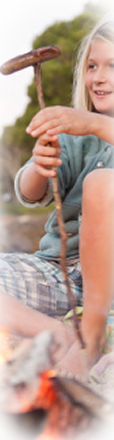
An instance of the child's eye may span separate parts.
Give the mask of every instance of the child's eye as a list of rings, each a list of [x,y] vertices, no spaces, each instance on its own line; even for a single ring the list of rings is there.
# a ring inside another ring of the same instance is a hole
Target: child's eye
[[[94,64],[89,64],[88,67],[89,70],[94,70],[96,67],[96,65]]]
[[[113,68],[114,68],[114,63],[110,63],[110,67]]]

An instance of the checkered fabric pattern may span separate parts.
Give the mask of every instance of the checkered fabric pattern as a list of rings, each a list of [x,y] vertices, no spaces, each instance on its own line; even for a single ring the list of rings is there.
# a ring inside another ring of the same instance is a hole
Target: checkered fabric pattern
[[[0,287],[1,291],[9,294],[19,299],[29,306],[51,316],[65,314],[70,308],[70,306],[66,290],[66,287],[60,265],[44,260],[33,254],[11,253],[13,254],[0,254]],[[82,305],[83,299],[82,290],[82,282],[80,262],[78,261],[72,266],[68,266],[67,269],[72,292],[78,305]]]

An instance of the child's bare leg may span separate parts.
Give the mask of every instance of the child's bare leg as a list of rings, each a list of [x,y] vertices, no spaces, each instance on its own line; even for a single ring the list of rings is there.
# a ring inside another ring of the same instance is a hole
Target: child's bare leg
[[[110,308],[114,291],[113,269],[114,259],[114,171],[111,169],[102,169],[91,172],[86,178],[84,183],[83,194],[82,217],[80,245],[80,257],[83,277],[84,291],[84,311],[82,321],[82,331],[83,337],[87,346],[87,350],[90,356],[90,363],[93,363],[99,356],[102,350],[105,339],[105,330],[108,313]]]
[[[0,330],[3,329],[22,335],[26,337],[32,337],[41,332],[46,330],[51,331],[54,337],[56,344],[56,349],[53,355],[54,362],[58,362],[65,354],[75,339],[75,334],[73,328],[63,323],[56,319],[54,319],[46,315],[27,306],[19,300],[7,294],[0,292]]]
[[[84,309],[81,327],[83,338],[85,341],[86,347],[86,366],[85,364],[85,354],[83,349],[79,354],[79,348],[76,341],[71,347],[57,367],[62,369],[66,369],[74,373],[78,373],[82,376],[85,370],[85,366],[89,369],[96,361],[99,357],[105,341],[105,330],[107,317],[111,304],[113,293],[114,282],[113,281],[114,247],[114,170],[104,170],[97,170],[90,173],[86,178],[84,183],[82,213],[82,221],[80,235],[80,258],[83,277],[84,291]]]

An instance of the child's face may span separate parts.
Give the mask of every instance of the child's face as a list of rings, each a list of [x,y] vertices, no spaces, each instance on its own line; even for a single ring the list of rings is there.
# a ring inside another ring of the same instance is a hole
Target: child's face
[[[107,115],[114,116],[114,44],[100,39],[97,39],[92,42],[88,58],[87,66],[86,79],[86,85],[92,102],[95,109],[99,112]]]

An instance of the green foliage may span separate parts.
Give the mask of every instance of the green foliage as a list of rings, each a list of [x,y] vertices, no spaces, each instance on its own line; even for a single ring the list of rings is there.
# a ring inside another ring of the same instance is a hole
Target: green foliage
[[[2,137],[2,141],[1,144],[2,144],[7,147],[8,146],[12,145],[12,126],[9,126],[5,127]]]

